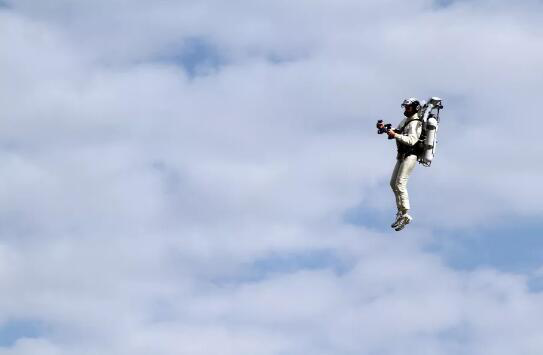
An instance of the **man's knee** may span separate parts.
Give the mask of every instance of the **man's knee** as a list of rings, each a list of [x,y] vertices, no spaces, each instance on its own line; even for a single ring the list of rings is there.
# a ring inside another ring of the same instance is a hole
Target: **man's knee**
[[[391,189],[395,192],[398,192],[399,190],[399,184],[397,179],[394,179],[390,181],[390,185]]]
[[[401,176],[403,177],[399,177],[396,182],[396,185],[398,189],[406,189],[407,187],[408,180],[408,176]]]

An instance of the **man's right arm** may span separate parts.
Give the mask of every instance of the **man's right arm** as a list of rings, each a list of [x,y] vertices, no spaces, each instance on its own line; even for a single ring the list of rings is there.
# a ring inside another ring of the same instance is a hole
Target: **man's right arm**
[[[413,146],[418,142],[420,134],[420,129],[419,129],[422,125],[420,121],[416,120],[411,122],[410,122],[406,128],[404,130],[405,134],[396,134],[395,137],[398,142],[411,146]]]

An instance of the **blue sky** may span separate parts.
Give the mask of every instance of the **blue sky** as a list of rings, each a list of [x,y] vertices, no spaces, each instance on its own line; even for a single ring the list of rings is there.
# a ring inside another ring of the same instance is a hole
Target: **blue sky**
[[[509,216],[500,221],[493,221],[489,224],[466,228],[442,229],[437,226],[434,232],[435,238],[431,240],[427,247],[433,252],[439,253],[450,266],[462,270],[466,269],[471,270],[478,268],[491,267],[505,272],[532,273],[541,267],[543,244],[541,237],[542,232],[539,219],[519,216]],[[362,226],[381,231],[387,231],[387,223],[390,218],[390,213],[383,213],[360,207],[348,210],[345,216],[346,222],[355,225]]]
[[[0,331],[0,345],[3,347],[9,347],[13,346],[18,339],[25,338],[36,338],[42,336],[46,333],[44,329],[42,324],[38,321],[28,320],[11,320],[4,323]]]
[[[122,1],[12,0],[0,2],[0,105],[3,119],[0,123],[0,283],[0,355],[38,354],[166,355],[177,354],[339,355],[358,354],[401,355],[513,354],[540,355],[543,347],[540,334],[543,305],[542,191],[537,190],[543,171],[536,163],[543,152],[536,129],[540,123],[539,91],[542,80],[542,3],[535,1],[364,1],[195,1]],[[374,132],[377,118],[396,124],[402,117],[400,102],[410,96],[444,98],[437,159],[431,168],[417,167],[409,183],[415,221],[400,234],[388,228],[395,214],[393,196],[388,183],[395,161],[395,145]]]

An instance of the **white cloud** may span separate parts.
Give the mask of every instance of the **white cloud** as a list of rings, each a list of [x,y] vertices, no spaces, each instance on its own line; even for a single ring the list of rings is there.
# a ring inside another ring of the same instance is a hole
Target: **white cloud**
[[[536,127],[539,121],[537,89],[541,78],[540,4],[526,1],[519,3],[459,2],[440,10],[433,2],[278,1],[274,2],[166,1],[159,3],[112,1],[82,2],[18,0],[0,11],[0,77],[1,134],[0,155],[0,270],[2,323],[12,319],[35,319],[48,326],[38,339],[21,339],[0,354],[304,354],[539,354],[543,346],[538,333],[542,295],[528,291],[528,276],[505,274],[493,270],[457,271],[445,266],[438,256],[424,250],[435,228],[473,227],[504,214],[541,216],[540,191],[533,191],[541,175]],[[391,210],[393,201],[387,182],[394,158],[393,147],[374,133],[375,119],[399,120],[402,97],[443,95],[445,101],[438,159],[430,171],[417,168],[410,187],[416,209],[416,223],[398,237],[343,222],[346,210],[358,205],[378,211]],[[256,262],[273,254],[310,252],[326,249],[342,266],[341,272],[326,264],[311,270],[277,271],[250,277]],[[221,66],[191,77],[177,60],[192,38],[200,38],[225,61]]]

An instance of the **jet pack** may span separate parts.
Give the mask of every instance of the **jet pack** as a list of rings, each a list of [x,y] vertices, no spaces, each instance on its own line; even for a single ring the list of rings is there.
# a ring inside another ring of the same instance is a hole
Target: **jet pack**
[[[440,117],[439,119],[440,110],[443,109],[442,99],[437,97],[431,97],[426,103],[422,104],[419,113],[419,117],[421,117],[423,121],[423,132],[425,132],[423,139],[424,146],[422,154],[419,155],[418,160],[421,165],[428,167],[430,166],[436,154],[437,136],[437,132],[439,127]]]

